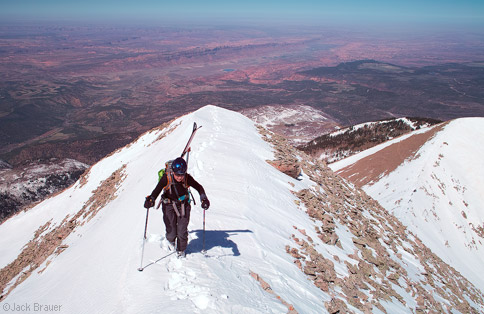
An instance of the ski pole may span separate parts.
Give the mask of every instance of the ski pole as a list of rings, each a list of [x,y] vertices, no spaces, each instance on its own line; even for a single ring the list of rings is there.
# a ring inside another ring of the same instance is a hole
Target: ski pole
[[[202,248],[202,253],[204,254],[206,253],[205,246],[205,211],[207,210],[203,209],[203,233],[202,240],[203,238],[202,243],[203,247]]]
[[[142,250],[141,259],[140,268],[139,266],[138,271],[143,271],[143,263],[144,249],[146,240],[147,226],[148,222],[149,208],[147,208],[146,218],[144,232],[143,241]]]

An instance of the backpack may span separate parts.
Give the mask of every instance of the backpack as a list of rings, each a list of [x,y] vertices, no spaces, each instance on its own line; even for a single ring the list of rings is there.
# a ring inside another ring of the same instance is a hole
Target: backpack
[[[166,162],[165,163],[165,167],[158,171],[158,180],[160,181],[163,176],[166,172],[167,175],[168,183],[164,188],[164,190],[166,189],[169,184],[170,186],[173,173],[172,166],[171,168],[172,162],[175,160],[170,160]]]

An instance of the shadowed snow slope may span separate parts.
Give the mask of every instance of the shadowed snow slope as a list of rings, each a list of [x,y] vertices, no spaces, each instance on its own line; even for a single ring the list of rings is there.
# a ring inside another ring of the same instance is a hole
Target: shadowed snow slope
[[[316,164],[304,155],[297,155],[304,172],[299,181],[280,172],[265,161],[295,152],[275,135],[256,127],[252,121],[240,114],[213,106],[207,106],[146,133],[134,142],[97,163],[71,188],[10,219],[0,226],[0,274],[1,302],[10,306],[25,304],[59,305],[64,313],[284,313],[295,310],[300,313],[319,313],[329,311],[408,313],[423,310],[473,312],[483,311],[483,296],[467,281],[441,262],[397,221],[362,192],[336,176],[325,166]],[[161,210],[150,209],[143,264],[144,270],[139,272],[146,212],[141,204],[157,183],[157,173],[165,161],[179,156],[190,134],[194,120],[202,126],[193,141],[188,170],[205,188],[212,207],[206,212],[205,255],[201,253],[203,247],[202,212],[194,190],[197,205],[192,207],[187,259],[178,259],[169,251],[165,241]]]

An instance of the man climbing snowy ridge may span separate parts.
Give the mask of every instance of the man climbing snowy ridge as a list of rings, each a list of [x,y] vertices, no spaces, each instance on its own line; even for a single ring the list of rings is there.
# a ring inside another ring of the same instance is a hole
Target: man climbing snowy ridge
[[[144,205],[147,209],[154,206],[157,196],[163,191],[161,198],[163,218],[166,230],[166,238],[174,249],[176,240],[176,248],[178,256],[184,257],[188,241],[188,227],[190,216],[190,212],[191,208],[188,188],[192,186],[196,189],[200,196],[202,208],[206,210],[211,206],[204,189],[190,174],[186,173],[187,169],[187,165],[184,159],[180,157],[171,162],[171,172],[165,172],[152,192],[151,195],[147,196]]]

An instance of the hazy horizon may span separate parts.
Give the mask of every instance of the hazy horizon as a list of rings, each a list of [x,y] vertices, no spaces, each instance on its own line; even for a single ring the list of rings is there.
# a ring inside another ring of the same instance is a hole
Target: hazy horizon
[[[53,0],[40,1],[30,0],[16,1],[0,0],[0,18],[4,23],[13,21],[92,22],[162,24],[229,24],[248,25],[261,24],[284,25],[318,25],[381,26],[399,28],[431,28],[462,29],[480,31],[484,30],[484,1],[478,1],[419,1],[372,1],[363,3],[353,0],[335,2],[303,0],[297,2],[265,0],[261,1],[248,0],[243,2],[230,2],[217,0],[201,1],[188,0],[181,2],[147,0],[135,1],[122,0],[118,1],[110,0],[98,1],[88,0],[81,2]]]

